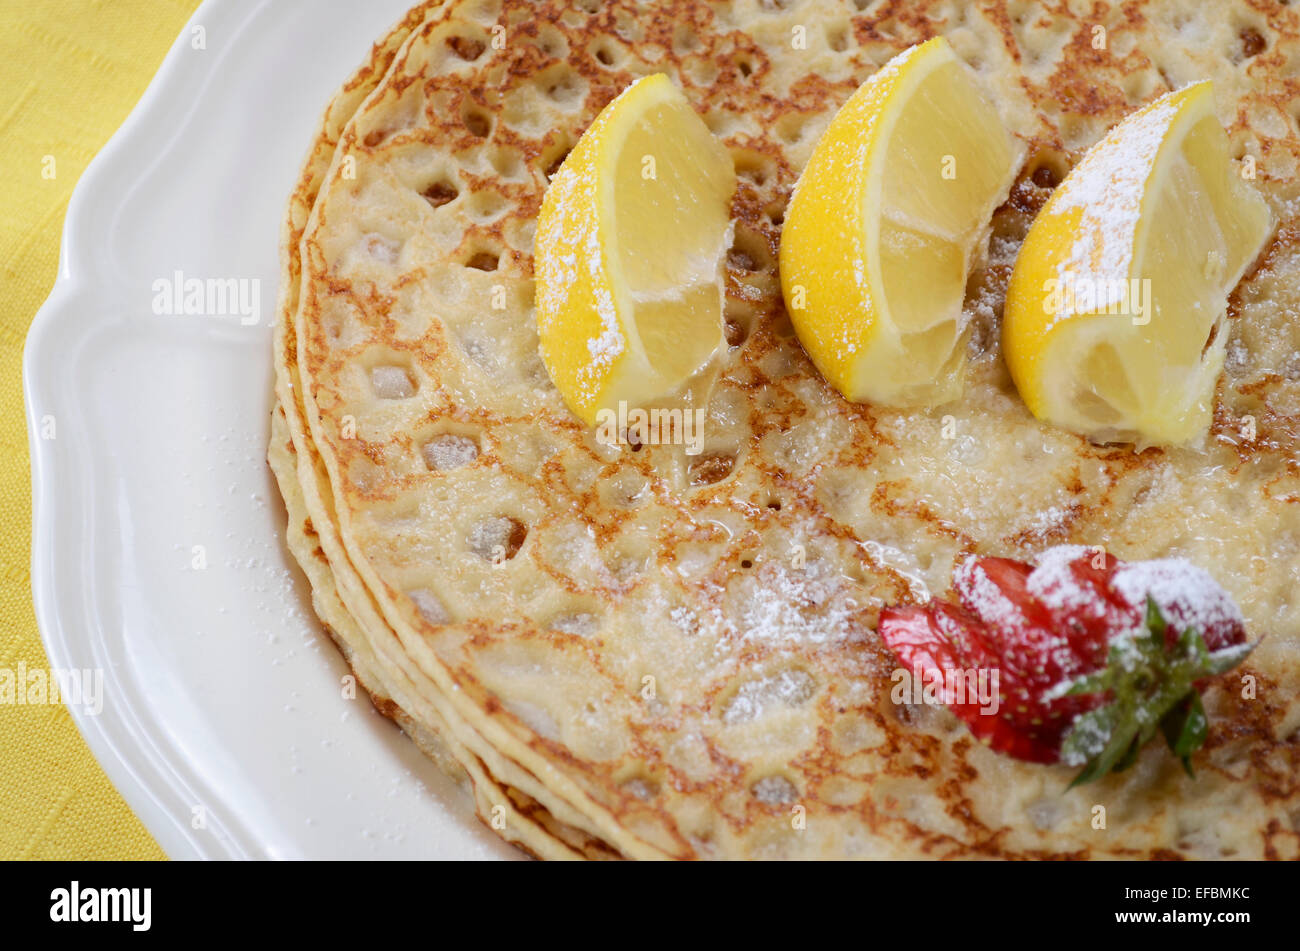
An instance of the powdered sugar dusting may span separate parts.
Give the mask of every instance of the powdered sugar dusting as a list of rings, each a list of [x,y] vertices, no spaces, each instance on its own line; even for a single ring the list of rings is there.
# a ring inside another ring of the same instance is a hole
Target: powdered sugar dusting
[[[470,464],[476,460],[479,454],[479,448],[476,441],[468,437],[455,434],[442,434],[431,439],[422,449],[423,456],[430,469],[437,471],[453,470]]]
[[[874,143],[878,112],[874,109],[864,110],[856,108],[856,104],[871,100],[881,88],[897,81],[907,63],[917,56],[921,46],[915,46],[893,57],[856,91],[833,121],[821,147],[829,150],[829,164],[839,167],[862,170],[866,169],[869,152]],[[861,228],[847,225],[839,235],[849,246],[848,260],[859,295],[865,299],[870,296],[867,262],[871,252],[863,238]],[[859,328],[851,321],[841,321],[831,326],[836,350],[842,354],[851,355],[857,353]],[[852,122],[854,126],[853,135],[835,135],[834,126]],[[795,205],[806,176],[801,175],[790,197],[791,206]]]
[[[758,719],[770,710],[780,707],[796,707],[808,701],[815,693],[816,683],[812,676],[804,670],[791,669],[744,683],[722,709],[720,718],[728,725]]]
[[[769,566],[744,587],[742,605],[738,624],[729,623],[741,639],[759,641],[769,644],[818,645],[845,639],[857,629],[852,621],[860,606],[843,585],[820,562],[811,562],[802,568],[788,568],[784,566]]]
[[[1182,631],[1192,626],[1203,634],[1244,625],[1242,613],[1231,597],[1206,571],[1183,559],[1172,558],[1119,563],[1109,580],[1110,589],[1133,609],[1133,632],[1142,630],[1148,595],[1152,598],[1174,630]],[[1077,579],[1070,566],[1099,550],[1073,545],[1062,545],[1043,551],[1026,583],[1029,592],[1051,611],[1086,618],[1103,618],[1108,606]]]
[[[601,322],[601,333],[586,342],[594,366],[603,368],[611,364],[616,357],[623,353],[627,346],[613,297],[609,290],[609,282],[605,272],[603,251],[598,231],[593,225],[586,237],[587,248],[586,252],[598,314]]]
[[[581,163],[566,160],[553,178],[547,191],[535,241],[537,278],[537,321],[543,334],[565,309],[569,296],[579,281],[582,262],[586,265],[588,284],[600,322],[598,333],[584,341],[591,358],[579,371],[576,385],[584,401],[594,400],[613,363],[629,348],[606,272],[606,259],[596,215],[574,211],[598,208],[596,178],[592,173],[580,174],[575,170]],[[643,79],[630,85],[603,110],[584,134],[583,139],[599,139],[610,122],[616,106]],[[556,249],[572,249],[558,254]]]
[[[972,556],[963,561],[954,571],[954,583],[970,610],[989,623],[999,627],[1007,628],[1017,626],[1023,622],[1023,615],[1019,608],[1007,598],[988,576],[977,557]]]
[[[1070,672],[1077,667],[1077,658],[1067,638],[1062,631],[1046,628],[1027,617],[1021,605],[1008,596],[989,576],[976,557],[965,560],[954,572],[954,585],[961,594],[966,607],[1001,634],[1010,638],[1005,657],[1005,661],[1021,667],[1037,662],[1042,656],[1050,656],[1057,669]],[[1071,558],[1087,553],[1087,549],[1076,546],[1059,546],[1044,553],[1043,560],[1046,564],[1049,580],[1059,565],[1064,566]],[[1035,594],[1033,582],[1036,571],[1030,574],[1025,585]]]
[[[1203,634],[1208,631],[1244,624],[1243,615],[1229,594],[1204,570],[1183,559],[1174,558],[1122,564],[1111,580],[1112,588],[1134,608],[1144,608],[1148,595],[1154,600],[1171,626],[1178,631],[1194,628]]]
[[[537,317],[542,335],[565,309],[570,294],[579,283],[581,267],[585,264],[588,288],[593,296],[599,323],[598,333],[584,341],[591,359],[579,371],[576,384],[585,401],[594,399],[610,367],[628,346],[606,275],[605,255],[595,215],[574,213],[570,208],[595,207],[596,183],[591,175],[579,175],[566,163],[555,176],[547,193],[548,213],[541,216],[535,247],[551,251],[535,255],[537,271]],[[555,253],[559,248],[574,249],[564,253]]]
[[[1094,594],[1081,588],[1070,567],[1072,563],[1089,556],[1091,549],[1075,545],[1060,545],[1040,553],[1035,570],[1031,573],[1026,582],[1029,591],[1050,610],[1097,616],[1105,605],[1098,604]]]
[[[1058,277],[1063,286],[1095,289],[1098,310],[1119,304],[1117,281],[1131,277],[1136,233],[1148,180],[1170,125],[1178,112],[1171,92],[1118,125],[1082,160],[1059,190],[1060,200],[1050,210],[1055,216],[1077,211],[1081,214],[1074,243],[1058,268]]]

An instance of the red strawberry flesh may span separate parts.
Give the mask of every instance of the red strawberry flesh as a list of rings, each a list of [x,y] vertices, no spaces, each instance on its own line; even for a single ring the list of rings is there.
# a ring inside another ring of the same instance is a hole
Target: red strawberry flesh
[[[956,568],[953,583],[959,605],[937,600],[920,607],[886,608],[880,618],[879,633],[910,673],[924,683],[962,671],[997,671],[998,709],[993,715],[976,702],[957,703],[952,691],[943,692],[944,700],[975,736],[995,750],[1020,759],[1044,763],[1058,762],[1063,739],[1078,717],[1109,702],[1106,693],[1061,696],[1060,687],[1105,668],[1115,640],[1145,630],[1146,600],[1149,596],[1169,623],[1164,638],[1171,647],[1186,628],[1197,629],[1211,652],[1246,642],[1243,618],[1227,594],[1208,575],[1181,560],[1124,563],[1097,549],[1064,546],[1042,553],[1036,567],[1005,558],[971,557]]]

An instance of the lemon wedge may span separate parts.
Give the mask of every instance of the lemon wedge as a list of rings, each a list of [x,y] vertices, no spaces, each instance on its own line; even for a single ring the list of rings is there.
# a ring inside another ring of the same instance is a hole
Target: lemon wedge
[[[960,396],[965,355],[962,303],[973,253],[986,234],[993,211],[1004,200],[1019,164],[1019,151],[968,69],[941,36],[899,54],[861,86],[839,111],[815,147],[787,208],[780,250],[780,270],[786,306],[802,345],[827,380],[848,400],[900,406],[941,404]]]
[[[657,73],[634,82],[602,111],[561,164],[544,197],[535,237],[536,312],[541,356],[548,372],[573,414],[594,427],[602,410],[639,409],[679,396],[725,345],[723,263],[731,238],[730,205],[736,182],[733,160],[669,78]]]
[[[1003,327],[1003,348],[1010,371],[1029,409],[1039,418],[1100,442],[1133,442],[1139,446],[1188,444],[1203,436],[1211,422],[1215,387],[1225,359],[1227,297],[1258,256],[1273,229],[1273,217],[1265,201],[1236,171],[1225,132],[1214,115],[1212,85],[1204,81],[1163,96],[1123,121],[1089,151],[1059,187],[1034,223],[1020,251],[1008,290]]]

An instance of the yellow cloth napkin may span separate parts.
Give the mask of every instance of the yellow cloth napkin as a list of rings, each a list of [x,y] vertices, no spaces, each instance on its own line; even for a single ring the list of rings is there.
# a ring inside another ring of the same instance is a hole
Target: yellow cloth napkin
[[[0,19],[0,279],[4,283],[0,309],[0,669],[48,667],[35,624],[30,591],[30,472],[21,384],[21,362],[25,334],[56,277],[59,240],[68,198],[89,160],[116,130],[145,89],[169,47],[197,5],[197,0],[49,0],[38,3],[9,3]],[[94,761],[64,706],[0,705],[0,859],[155,859],[165,857]]]

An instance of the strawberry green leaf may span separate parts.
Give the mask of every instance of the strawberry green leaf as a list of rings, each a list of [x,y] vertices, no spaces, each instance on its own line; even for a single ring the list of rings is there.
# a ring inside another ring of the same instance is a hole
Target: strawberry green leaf
[[[1055,690],[1058,695],[1107,693],[1107,703],[1078,717],[1061,743],[1061,761],[1067,764],[1084,766],[1069,788],[1133,766],[1142,747],[1161,729],[1172,751],[1191,775],[1190,757],[1204,744],[1208,731],[1207,718],[1195,683],[1200,680],[1232,668],[1250,652],[1247,644],[1211,653],[1199,631],[1190,627],[1180,633],[1172,645],[1167,643],[1167,622],[1154,599],[1148,597],[1143,629],[1111,642],[1105,667]]]
[[[1160,723],[1170,749],[1174,755],[1180,758],[1189,777],[1195,778],[1191,763],[1191,755],[1202,747],[1208,734],[1208,722],[1199,693],[1194,693],[1167,714]]]
[[[1084,714],[1076,720],[1072,729],[1064,740],[1061,753],[1063,761],[1069,763],[1086,763],[1084,769],[1071,783],[1070,788],[1089,782],[1110,771],[1125,750],[1126,744],[1122,736],[1116,737],[1117,710],[1112,706],[1104,706]]]
[[[1128,769],[1136,763],[1142,744],[1140,737],[1134,737],[1125,751],[1122,757],[1116,762],[1112,768],[1111,772],[1122,772]]]
[[[1167,625],[1164,616],[1154,598],[1148,595],[1146,602],[1145,621],[1146,626],[1153,636],[1161,639],[1165,636]]]
[[[1255,644],[1241,644],[1222,649],[1209,654],[1209,662],[1208,667],[1210,674],[1215,675],[1221,674],[1238,666],[1254,649]]]
[[[1082,677],[1066,685],[1068,689],[1050,691],[1047,695],[1047,699],[1057,699],[1061,696],[1070,696],[1085,695],[1103,692],[1110,688],[1113,678],[1108,667],[1096,673]]]

